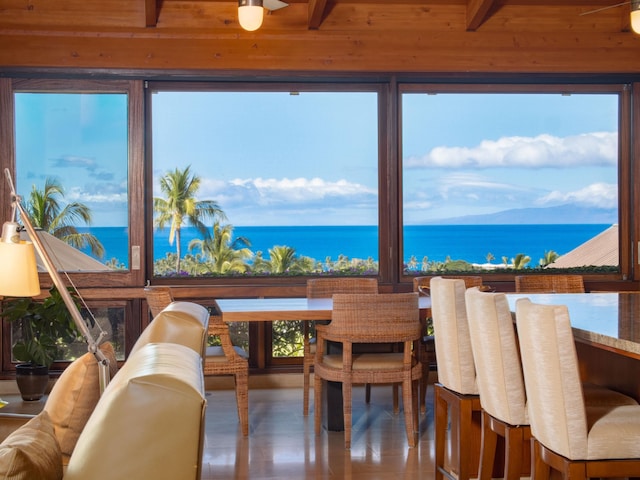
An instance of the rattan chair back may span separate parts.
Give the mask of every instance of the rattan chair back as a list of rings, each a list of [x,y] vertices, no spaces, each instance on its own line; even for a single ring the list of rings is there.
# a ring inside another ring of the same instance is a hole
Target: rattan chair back
[[[520,275],[515,277],[515,289],[517,293],[585,293],[584,281],[582,275],[559,275],[531,274],[529,275]]]
[[[152,316],[154,318],[165,308],[174,301],[170,286],[148,286],[144,288],[145,297]]]

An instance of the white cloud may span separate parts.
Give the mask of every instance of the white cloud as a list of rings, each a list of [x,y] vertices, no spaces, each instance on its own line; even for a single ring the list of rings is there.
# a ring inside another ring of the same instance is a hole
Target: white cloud
[[[576,191],[568,192],[553,191],[541,198],[536,203],[540,206],[558,205],[560,204],[571,203],[586,206],[590,206],[604,208],[614,208],[618,206],[617,186],[613,184],[599,183],[594,183]]]
[[[377,199],[377,191],[359,183],[350,182],[346,180],[328,181],[316,177],[311,179],[299,177],[294,179],[284,178],[278,179],[272,178],[236,179],[232,180],[223,186],[219,184],[211,192],[213,198],[217,199],[223,206],[227,202],[254,202],[262,206],[284,204],[308,205],[320,202],[339,202],[350,203]]]
[[[534,137],[504,137],[497,140],[485,140],[475,147],[452,147],[442,146],[436,147],[421,157],[410,157],[404,160],[404,165],[408,168],[464,168],[494,168],[498,167],[511,168],[541,168],[546,167],[559,168],[579,166],[602,166],[615,165],[618,157],[617,132],[594,132],[563,138],[545,134]]]

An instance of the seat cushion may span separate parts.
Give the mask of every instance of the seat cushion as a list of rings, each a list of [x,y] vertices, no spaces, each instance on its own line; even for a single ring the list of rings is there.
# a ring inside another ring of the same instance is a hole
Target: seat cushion
[[[54,426],[55,433],[63,455],[67,457],[71,455],[81,432],[94,409],[100,397],[98,364],[94,354],[86,353],[69,365],[56,382],[45,404],[44,409],[48,414]],[[117,371],[117,363],[113,346],[109,341],[99,347],[109,361],[109,372],[111,379]]]
[[[10,435],[0,445],[0,478],[6,480],[57,480],[63,477],[62,463],[62,454],[54,433],[54,427],[47,412],[43,411]]]
[[[587,460],[606,459],[623,459],[640,458],[640,406],[636,405],[587,407],[586,411],[589,428],[587,439]]]
[[[220,346],[209,346],[206,350],[206,361],[211,362],[223,362],[228,361],[224,354],[223,348]],[[245,350],[239,347],[233,346],[235,351],[241,358],[248,359],[249,355]]]

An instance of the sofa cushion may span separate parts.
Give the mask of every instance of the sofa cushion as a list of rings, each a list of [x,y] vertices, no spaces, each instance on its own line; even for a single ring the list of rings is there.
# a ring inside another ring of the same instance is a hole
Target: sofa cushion
[[[43,411],[27,423],[11,434],[0,445],[0,479],[7,480],[30,480],[37,479],[42,480],[61,479],[63,475],[61,451],[54,433],[54,428],[50,418],[47,413]]]
[[[49,415],[54,426],[56,437],[63,455],[67,458],[72,453],[78,438],[97,403],[100,395],[99,382],[99,370],[97,361],[94,355],[90,353],[86,353],[70,364],[55,383],[47,400],[44,409]],[[99,347],[109,361],[110,377],[114,376],[117,370],[117,364],[112,343],[106,342]]]

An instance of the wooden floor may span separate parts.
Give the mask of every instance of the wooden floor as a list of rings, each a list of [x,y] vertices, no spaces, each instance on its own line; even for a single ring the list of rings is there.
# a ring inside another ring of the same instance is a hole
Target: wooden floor
[[[256,389],[249,392],[250,435],[242,437],[237,417],[235,399],[233,390],[216,390],[207,392],[206,436],[203,457],[202,480],[221,479],[276,479],[280,480],[317,479],[423,479],[432,480],[434,476],[433,392],[430,384],[427,396],[427,415],[420,415],[420,439],[417,447],[409,449],[406,438],[402,413],[393,415],[391,388],[386,386],[373,386],[370,405],[364,403],[364,388],[354,388],[352,448],[345,451],[343,433],[322,431],[320,437],[314,435],[313,410],[307,418],[302,415],[302,390],[298,388]]]

